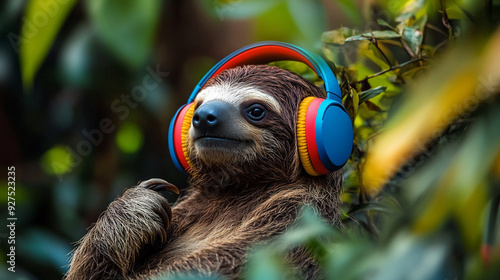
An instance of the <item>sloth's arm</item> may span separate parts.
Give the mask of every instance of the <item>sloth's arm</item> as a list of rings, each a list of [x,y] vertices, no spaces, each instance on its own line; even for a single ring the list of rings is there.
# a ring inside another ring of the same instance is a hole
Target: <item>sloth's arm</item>
[[[247,219],[242,222],[241,226],[228,236],[224,236],[219,239],[204,244],[200,244],[200,248],[192,253],[188,256],[170,263],[165,267],[161,269],[164,273],[169,274],[181,272],[189,272],[200,275],[224,275],[229,276],[239,275],[243,266],[246,261],[248,251],[252,246],[266,242],[283,232],[291,226],[296,219],[300,206],[305,202],[306,190],[300,189],[281,192],[276,194],[249,213]]]
[[[159,179],[153,179],[142,183],[139,187],[128,189],[125,193],[110,204],[106,211],[102,213],[98,220],[80,242],[73,256],[70,269],[65,279],[119,279],[126,278],[132,271],[140,256],[146,251],[160,248],[167,242],[167,229],[171,222],[172,213],[167,200],[157,192],[168,189],[176,191],[176,187]]]

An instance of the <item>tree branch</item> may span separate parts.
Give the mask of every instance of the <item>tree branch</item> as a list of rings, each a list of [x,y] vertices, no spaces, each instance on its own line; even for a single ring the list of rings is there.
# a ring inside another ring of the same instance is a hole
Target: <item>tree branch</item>
[[[378,41],[377,40],[374,36],[372,31],[370,31],[372,35],[370,42],[373,44],[382,55],[386,61],[389,66],[392,67],[392,65],[391,63],[385,54],[380,48],[378,45]]]
[[[447,34],[437,27],[429,23],[426,23],[425,26],[426,27],[432,30],[433,30],[447,38],[448,38],[448,34]]]
[[[412,63],[424,60],[424,58],[419,58],[411,60],[410,60],[403,63],[399,65],[393,66],[392,66],[388,69],[378,72],[366,77],[363,79],[356,82],[354,83],[360,83],[364,82],[369,79],[372,78],[382,75],[386,73],[403,67]]]
[[[449,23],[449,19],[447,14],[445,4],[443,0],[441,0],[442,12],[442,16],[441,20],[443,24],[447,29],[449,34],[449,41],[451,42],[453,38],[453,32],[451,24]]]
[[[404,37],[400,37],[400,41],[403,48],[410,57],[410,58],[415,59],[416,56],[408,45],[403,38]]]

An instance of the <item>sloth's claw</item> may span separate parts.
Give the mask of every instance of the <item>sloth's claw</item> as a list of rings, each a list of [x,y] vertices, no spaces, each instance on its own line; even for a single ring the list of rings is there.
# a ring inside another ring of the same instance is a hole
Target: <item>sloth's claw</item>
[[[179,192],[178,188],[174,185],[164,180],[158,178],[154,178],[141,182],[138,187],[141,187],[153,190],[161,193],[161,192],[169,190],[177,194],[179,194]]]

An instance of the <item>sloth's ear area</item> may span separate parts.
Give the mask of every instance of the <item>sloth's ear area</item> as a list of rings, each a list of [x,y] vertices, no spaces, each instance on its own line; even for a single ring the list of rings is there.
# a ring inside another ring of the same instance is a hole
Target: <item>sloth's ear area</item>
[[[303,166],[307,173],[313,176],[323,175],[341,168],[349,158],[352,148],[353,131],[351,121],[343,106],[337,102],[331,100],[312,97],[307,97],[300,103],[297,124],[297,136],[299,155]]]
[[[189,103],[181,107],[176,113],[174,117],[171,122],[169,130],[168,138],[169,144],[169,150],[170,154],[175,166],[180,170],[185,172],[189,172],[190,167],[190,163],[188,155],[187,146],[187,141],[192,120],[193,115],[197,104],[193,103]]]

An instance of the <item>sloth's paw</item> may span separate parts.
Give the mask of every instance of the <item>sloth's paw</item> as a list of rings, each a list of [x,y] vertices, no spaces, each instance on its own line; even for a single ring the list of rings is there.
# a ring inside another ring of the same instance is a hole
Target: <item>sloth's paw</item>
[[[130,229],[129,233],[136,236],[131,236],[132,239],[137,240],[143,243],[158,245],[164,244],[167,240],[167,230],[171,224],[172,216],[172,211],[167,199],[162,194],[169,191],[179,194],[178,189],[172,184],[160,179],[151,179],[141,182],[137,187],[129,189],[125,192],[122,198],[114,202],[118,204],[113,207],[115,209],[120,209],[124,216],[122,221],[126,221],[127,225]]]

